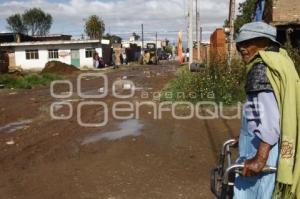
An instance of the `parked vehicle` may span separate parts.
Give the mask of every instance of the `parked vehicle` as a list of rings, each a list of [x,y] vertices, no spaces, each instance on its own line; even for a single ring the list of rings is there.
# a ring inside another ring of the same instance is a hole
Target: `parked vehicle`
[[[156,44],[152,43],[148,43],[147,46],[146,51],[145,49],[144,55],[141,56],[139,60],[139,63],[142,64],[158,64],[158,60],[159,60],[157,56],[156,55],[157,51]]]
[[[171,54],[164,51],[160,51],[162,52],[159,52],[158,59],[161,60],[169,60],[169,59],[171,55]]]

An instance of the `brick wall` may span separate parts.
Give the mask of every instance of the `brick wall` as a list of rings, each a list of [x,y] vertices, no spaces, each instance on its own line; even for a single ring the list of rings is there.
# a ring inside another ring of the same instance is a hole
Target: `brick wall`
[[[300,0],[273,0],[273,22],[275,25],[280,24],[286,22],[296,22],[300,23]]]
[[[214,33],[211,35],[210,40],[211,47],[210,50],[211,51],[210,53],[211,59],[224,60],[226,59],[227,49],[226,40],[226,36],[223,28],[217,28]]]
[[[200,59],[198,59],[198,51],[197,47],[198,46],[194,47],[193,52],[193,60],[196,62],[200,62],[200,63],[204,62],[205,63],[209,62],[210,54],[210,44],[203,44],[203,42],[200,46]]]

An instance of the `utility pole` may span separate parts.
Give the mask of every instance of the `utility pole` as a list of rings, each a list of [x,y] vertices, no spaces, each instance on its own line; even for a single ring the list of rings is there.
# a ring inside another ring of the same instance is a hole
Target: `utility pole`
[[[200,49],[199,34],[199,29],[200,31],[199,27],[200,19],[200,15],[198,9],[198,0],[196,0],[196,32],[197,48],[197,59],[200,63]]]
[[[229,17],[229,23],[230,33],[229,38],[228,55],[228,62],[229,68],[232,61],[234,48],[234,26],[235,12],[235,8],[236,0],[230,0]],[[231,70],[230,67],[229,70]]]
[[[156,46],[155,50],[156,56],[155,55],[156,59],[155,62],[156,60],[156,64],[158,64],[158,53],[157,53],[158,39],[157,40],[158,36],[157,31],[155,37],[156,39]]]
[[[200,27],[200,43],[202,43],[202,40],[203,36],[202,38],[203,34],[203,29],[204,28]]]
[[[142,54],[144,51],[144,28],[143,24],[141,24],[142,32]]]
[[[191,65],[193,62],[193,1],[195,0],[189,0],[189,38],[188,42],[189,50],[189,70],[191,70]]]

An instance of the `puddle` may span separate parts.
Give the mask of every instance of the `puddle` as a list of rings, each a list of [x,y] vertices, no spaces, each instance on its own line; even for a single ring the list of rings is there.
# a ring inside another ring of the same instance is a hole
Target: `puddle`
[[[116,140],[120,139],[124,137],[131,136],[136,137],[140,135],[141,133],[140,131],[144,125],[139,122],[138,120],[132,119],[133,120],[128,120],[121,123],[119,125],[120,130],[107,132],[103,133],[99,133],[88,136],[85,138],[84,139],[81,144],[84,145],[97,142],[101,140]]]
[[[28,124],[32,123],[32,120],[21,120],[16,122],[10,123],[2,127],[0,127],[0,132],[4,132],[5,131],[7,133],[11,133],[18,130],[23,129],[24,129],[28,128]]]

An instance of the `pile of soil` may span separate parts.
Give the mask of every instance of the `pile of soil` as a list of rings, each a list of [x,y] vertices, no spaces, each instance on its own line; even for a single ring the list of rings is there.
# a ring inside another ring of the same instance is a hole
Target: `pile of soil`
[[[72,65],[70,65],[63,63],[59,61],[49,61],[45,66],[45,67],[42,71],[42,73],[47,73],[64,74],[70,74],[74,72],[78,72],[79,70],[79,69]]]

